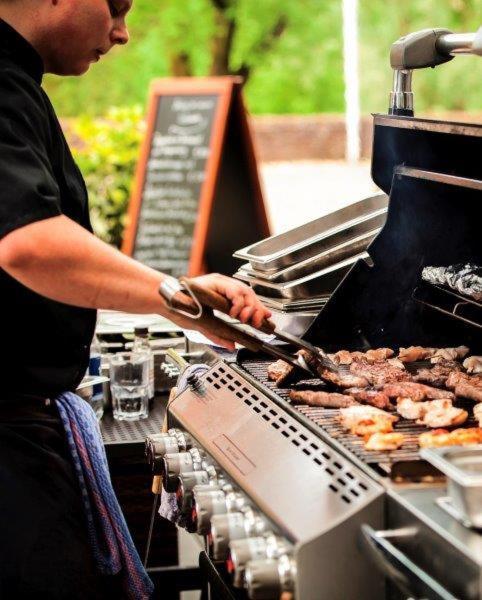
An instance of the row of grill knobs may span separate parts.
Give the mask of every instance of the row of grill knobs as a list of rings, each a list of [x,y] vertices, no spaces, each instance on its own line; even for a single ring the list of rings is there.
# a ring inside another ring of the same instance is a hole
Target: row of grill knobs
[[[234,587],[246,588],[250,600],[268,600],[277,599],[285,592],[289,594],[293,591],[296,567],[290,556],[291,548],[285,540],[273,534],[267,521],[253,509],[246,497],[235,489],[218,471],[209,457],[201,450],[195,447],[190,436],[178,429],[173,428],[166,433],[152,435],[146,441],[146,455],[154,474],[162,476],[165,492],[176,493],[179,511],[178,525],[189,531],[206,537],[212,558],[216,561],[224,561],[231,576]]]

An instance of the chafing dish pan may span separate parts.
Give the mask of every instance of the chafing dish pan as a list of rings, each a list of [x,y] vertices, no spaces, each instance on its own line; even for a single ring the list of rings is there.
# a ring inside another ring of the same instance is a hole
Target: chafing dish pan
[[[338,248],[339,255],[331,256],[332,263],[345,258],[354,251],[350,249],[350,242],[357,243],[360,237],[382,227],[386,219],[388,199],[385,194],[379,193],[289,231],[263,240],[234,253],[235,257],[249,262],[252,269],[256,271],[269,272],[279,271],[295,264],[326,252],[333,252]]]
[[[421,456],[447,476],[447,493],[453,508],[473,527],[482,529],[482,445],[467,447],[460,446],[435,449],[421,449]]]
[[[355,263],[359,260],[369,258],[367,253],[361,253],[346,260],[301,278],[286,282],[274,283],[249,276],[241,269],[233,276],[250,284],[253,289],[256,293],[261,295],[275,298],[298,299],[303,299],[321,296],[330,295]]]

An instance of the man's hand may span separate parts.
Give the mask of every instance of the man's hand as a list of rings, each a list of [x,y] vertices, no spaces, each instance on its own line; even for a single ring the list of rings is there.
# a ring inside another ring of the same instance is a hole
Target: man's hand
[[[250,287],[241,282],[226,276],[218,274],[211,274],[192,278],[198,285],[226,297],[232,304],[229,315],[243,323],[251,325],[259,329],[264,319],[269,319],[271,312],[264,306]]]

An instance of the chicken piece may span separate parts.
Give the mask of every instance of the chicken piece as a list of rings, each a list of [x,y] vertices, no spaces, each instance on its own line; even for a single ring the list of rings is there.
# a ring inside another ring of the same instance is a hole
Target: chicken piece
[[[475,405],[473,409],[473,413],[475,418],[478,422],[479,426],[482,426],[482,403],[479,403]]]
[[[423,418],[417,421],[418,424],[422,424],[428,427],[435,428],[454,426],[463,424],[467,420],[468,416],[467,411],[452,406],[450,401],[446,400],[434,400],[434,401],[423,403],[424,404],[430,404],[433,406],[427,408]],[[440,403],[440,405],[436,407],[435,403]],[[443,403],[449,403],[448,406]]]
[[[350,370],[354,375],[365,378],[373,387],[380,387],[386,384],[401,381],[407,381],[411,379],[411,375],[405,370],[392,365],[386,361],[382,361],[370,363],[365,359],[354,360],[350,366]],[[353,387],[367,387],[354,385]]]
[[[365,442],[365,450],[380,451],[395,450],[402,446],[405,441],[405,436],[400,433],[395,432],[391,433],[374,433],[367,438]]]
[[[455,388],[455,396],[460,397],[466,398],[477,402],[482,402],[482,387],[477,387],[469,383],[461,382]]]
[[[433,356],[436,350],[435,348],[426,348],[419,346],[413,346],[406,348],[400,347],[398,357],[401,362],[406,363],[418,361],[427,359]]]
[[[398,417],[371,406],[364,406],[358,405],[340,409],[340,422],[345,429],[350,430],[352,434],[362,436],[378,432],[385,433],[393,431],[393,423],[397,421]]]
[[[355,387],[360,388],[368,387],[369,383],[366,378],[356,375],[349,373],[338,373],[331,371],[327,369],[320,369],[319,374],[320,378],[338,387],[346,389]]]
[[[352,353],[346,350],[342,350],[328,356],[337,364],[342,365],[350,365],[353,359],[352,356]]]
[[[389,348],[381,348],[377,349],[373,349],[369,350],[365,353],[365,357],[368,362],[374,362],[383,361],[388,359],[394,356],[394,351]]]
[[[405,366],[403,362],[402,362],[397,358],[388,358],[386,362],[392,366],[403,370],[405,369]]]
[[[419,439],[419,445],[422,447],[437,447],[457,445],[472,445],[482,443],[482,428],[478,427],[474,427],[472,428],[462,428],[456,429],[450,432],[444,429],[436,429],[430,432],[420,434]]]
[[[268,379],[275,382],[278,388],[284,387],[290,383],[295,381],[300,378],[300,370],[282,360],[279,360],[268,365],[267,374],[268,372]]]
[[[437,387],[445,387],[447,379],[452,371],[460,371],[461,367],[460,364],[454,361],[448,361],[442,360],[430,368],[423,368],[418,370],[413,376],[414,381]]]
[[[389,397],[381,391],[372,389],[354,388],[348,388],[345,393],[349,394],[352,397],[359,403],[366,404],[382,409],[388,409],[392,408]]]
[[[455,371],[450,373],[448,377],[446,382],[446,386],[451,389],[455,389],[459,384],[463,383],[468,384],[474,387],[478,388],[482,388],[482,375],[469,375],[461,371]]]
[[[411,382],[401,382],[399,383],[384,385],[382,391],[391,398],[399,398],[397,397],[410,398],[416,402],[422,401],[428,399],[436,399],[447,398],[453,400],[455,397],[453,393],[449,391],[436,388],[419,383]]]
[[[466,369],[469,374],[482,374],[482,356],[471,356],[465,359],[462,366]]]
[[[436,429],[431,431],[420,434],[418,438],[418,442],[420,447],[441,447],[445,446],[454,445],[454,443],[450,437],[449,431],[442,429]]]
[[[397,413],[404,418],[410,420],[414,420],[422,418],[424,411],[423,402],[414,402],[411,398],[405,397],[399,397],[397,400]]]
[[[274,362],[269,364],[267,368],[268,379],[272,381],[277,381],[279,378],[284,376],[289,370],[293,368],[291,365],[280,359]]]
[[[432,357],[430,357],[430,361],[435,364],[441,361],[448,360],[460,360],[466,356],[470,351],[468,347],[464,346],[460,346],[455,348],[441,348],[436,350]]]
[[[289,394],[290,399],[296,404],[301,404],[320,407],[331,408],[343,408],[358,404],[352,396],[343,394],[320,391],[304,390],[291,390]]]

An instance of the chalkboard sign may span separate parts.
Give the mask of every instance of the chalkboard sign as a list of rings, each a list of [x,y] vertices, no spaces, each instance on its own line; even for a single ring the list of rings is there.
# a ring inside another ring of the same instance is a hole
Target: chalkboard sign
[[[129,221],[122,250],[145,264],[163,272],[178,276],[186,274],[195,275],[208,271],[215,271],[231,274],[236,265],[231,256],[235,250],[269,235],[269,230],[258,175],[252,142],[241,94],[241,81],[237,78],[226,77],[203,79],[188,78],[157,80],[152,84],[149,104],[147,132],[141,153],[133,195],[129,209]]]

